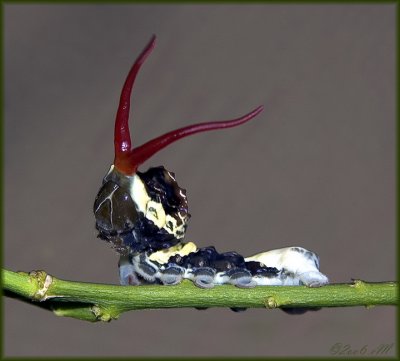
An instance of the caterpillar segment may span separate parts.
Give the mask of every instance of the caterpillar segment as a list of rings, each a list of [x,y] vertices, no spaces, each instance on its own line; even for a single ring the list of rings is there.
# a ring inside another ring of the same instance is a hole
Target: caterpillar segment
[[[236,252],[218,253],[214,246],[197,248],[193,242],[179,244],[178,246],[151,254],[121,256],[119,266],[121,284],[128,285],[149,284],[154,283],[168,285],[175,285],[186,279],[193,281],[195,285],[201,288],[211,288],[216,285],[231,284],[243,288],[249,288],[257,286],[296,286],[303,285],[311,287],[319,287],[329,283],[328,279],[319,269],[319,259],[316,254],[301,247],[288,247],[264,252],[245,258]]]

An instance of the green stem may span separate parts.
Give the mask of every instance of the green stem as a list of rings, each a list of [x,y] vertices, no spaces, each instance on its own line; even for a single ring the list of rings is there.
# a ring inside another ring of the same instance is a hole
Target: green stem
[[[203,307],[268,308],[286,308],[342,307],[357,306],[396,305],[398,288],[395,282],[368,283],[359,280],[349,284],[333,284],[318,288],[310,288],[303,286],[261,286],[249,289],[242,289],[230,285],[216,286],[210,289],[201,289],[195,286],[189,280],[175,286],[148,285],[133,287],[77,282],[58,279],[47,274],[43,271],[34,271],[30,273],[14,272],[3,269],[3,288],[7,291],[6,295],[17,297],[50,309],[58,315],[71,317],[91,321],[107,321],[118,318],[121,313],[134,310],[162,308]]]

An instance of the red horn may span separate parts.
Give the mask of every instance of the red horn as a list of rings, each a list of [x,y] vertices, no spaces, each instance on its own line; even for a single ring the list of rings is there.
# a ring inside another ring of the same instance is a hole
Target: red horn
[[[115,158],[114,163],[116,165],[120,163],[126,158],[126,156],[131,154],[131,141],[129,129],[129,121],[130,101],[133,85],[140,68],[153,49],[155,45],[156,36],[154,34],[149,42],[137,59],[130,70],[126,79],[121,93],[119,105],[116,117],[114,135]]]
[[[160,150],[172,143],[180,139],[197,133],[214,130],[234,127],[244,123],[252,119],[256,116],[263,110],[263,106],[258,107],[249,113],[241,117],[232,120],[208,122],[190,125],[167,133],[156,138],[138,147],[131,149],[131,143],[128,120],[129,120],[130,97],[134,81],[140,68],[154,47],[155,43],[155,36],[153,36],[149,43],[139,56],[130,71],[128,75],[121,93],[120,102],[117,114],[115,126],[115,153],[114,166],[123,174],[130,175],[135,173],[139,165],[144,162]]]

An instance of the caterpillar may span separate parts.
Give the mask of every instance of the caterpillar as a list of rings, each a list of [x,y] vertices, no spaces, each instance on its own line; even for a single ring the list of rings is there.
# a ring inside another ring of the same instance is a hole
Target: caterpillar
[[[153,36],[131,68],[124,83],[116,116],[114,135],[114,161],[104,179],[95,200],[93,208],[99,238],[108,242],[120,254],[119,267],[120,285],[158,284],[169,285],[179,284],[183,279],[190,279],[197,287],[210,288],[216,285],[230,284],[243,288],[268,285],[305,285],[311,287],[318,287],[328,283],[328,278],[319,271],[319,258],[316,254],[301,247],[290,247],[258,253],[252,256],[245,257],[234,251],[220,253],[212,246],[199,248],[195,243],[183,241],[190,216],[186,194],[186,190],[178,185],[175,174],[161,166],[151,168],[145,172],[138,171],[138,167],[156,153],[179,139],[203,132],[239,126],[251,120],[262,112],[264,106],[259,106],[252,111],[236,119],[201,123],[187,126],[167,133],[136,147],[132,147],[129,125],[130,99],[133,86],[139,70],[155,46],[156,37]]]

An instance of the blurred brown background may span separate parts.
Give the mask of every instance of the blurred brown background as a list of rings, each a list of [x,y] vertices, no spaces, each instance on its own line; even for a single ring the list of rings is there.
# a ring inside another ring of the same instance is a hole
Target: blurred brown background
[[[154,32],[158,37],[156,49],[143,67],[134,89],[131,123],[135,146],[169,130],[195,122],[235,118],[264,103],[265,111],[251,123],[231,130],[203,134],[177,143],[148,161],[141,169],[160,164],[175,172],[180,185],[187,189],[192,217],[186,237],[202,246],[215,245],[219,251],[235,250],[247,256],[264,250],[293,245],[306,247],[320,254],[322,271],[334,282],[349,282],[352,277],[375,282],[395,279],[395,5],[66,5],[6,5],[5,10],[5,201],[4,266],[12,270],[43,269],[60,278],[92,282],[117,283],[117,255],[95,236],[92,201],[113,158],[113,126],[120,90],[129,68]],[[58,317],[30,305],[7,299],[5,303],[4,346],[6,356],[72,355],[77,356],[329,356],[334,343],[348,344],[354,351],[366,345],[369,350],[395,341],[395,307],[325,309],[300,316],[290,316],[280,311],[251,310],[237,315],[227,309],[194,310],[190,309],[131,312],[108,324],[92,324]]]

